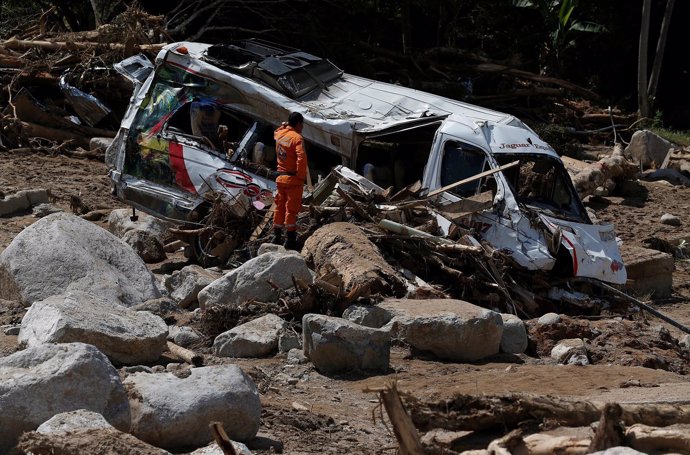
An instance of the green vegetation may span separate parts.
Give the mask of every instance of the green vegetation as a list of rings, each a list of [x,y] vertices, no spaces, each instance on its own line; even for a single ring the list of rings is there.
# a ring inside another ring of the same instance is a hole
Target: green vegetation
[[[685,147],[690,146],[690,131],[687,130],[683,131],[668,129],[661,127],[657,127],[651,126],[649,130],[675,144],[680,145]]]

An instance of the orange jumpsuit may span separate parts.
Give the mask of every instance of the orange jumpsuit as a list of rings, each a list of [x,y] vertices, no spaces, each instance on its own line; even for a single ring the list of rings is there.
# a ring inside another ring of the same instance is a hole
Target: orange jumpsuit
[[[275,198],[274,228],[279,229],[285,227],[287,232],[296,231],[297,226],[296,220],[302,205],[302,197],[303,187],[307,172],[307,158],[304,148],[303,136],[290,126],[281,126],[275,131],[274,136],[276,143],[277,168],[279,175],[276,180],[277,188],[277,194]]]

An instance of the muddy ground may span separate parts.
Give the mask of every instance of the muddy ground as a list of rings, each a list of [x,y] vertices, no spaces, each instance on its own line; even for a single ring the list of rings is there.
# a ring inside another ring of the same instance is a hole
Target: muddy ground
[[[381,420],[376,395],[362,391],[397,380],[399,389],[421,398],[440,399],[458,392],[474,394],[513,392],[527,392],[564,397],[624,402],[687,401],[690,394],[688,352],[679,348],[674,339],[682,336],[681,332],[650,316],[632,321],[612,320],[593,321],[582,319],[564,320],[567,326],[560,329],[573,336],[587,338],[596,349],[592,356],[597,364],[584,367],[559,365],[547,358],[536,358],[537,353],[545,353],[558,333],[540,333],[532,330],[533,342],[528,355],[495,357],[479,364],[459,364],[412,358],[404,347],[395,347],[391,354],[391,368],[388,373],[375,376],[323,376],[308,365],[288,365],[284,356],[238,362],[255,380],[261,391],[264,409],[260,434],[283,443],[285,453],[296,454],[319,453],[384,453],[395,447],[395,439]],[[84,204],[93,209],[123,207],[112,198],[105,166],[96,161],[34,153],[17,155],[0,152],[0,191],[7,193],[30,188],[47,188],[53,193],[55,205],[69,211],[69,195],[79,195]],[[642,182],[624,194],[590,202],[599,220],[616,223],[617,233],[626,243],[643,246],[643,241],[650,236],[673,240],[690,234],[690,188],[677,187],[661,182]],[[684,324],[690,325],[690,262],[678,258],[674,275],[674,295],[654,304],[661,310]],[[0,251],[6,247],[17,233],[36,220],[30,213],[9,218],[0,218]],[[0,303],[0,325],[19,323],[24,312],[22,308]],[[16,337],[0,334],[0,357],[17,350]],[[680,228],[660,224],[659,217],[670,212],[682,220]],[[270,453],[271,448],[255,448],[254,453]],[[225,362],[219,358],[210,362]]]

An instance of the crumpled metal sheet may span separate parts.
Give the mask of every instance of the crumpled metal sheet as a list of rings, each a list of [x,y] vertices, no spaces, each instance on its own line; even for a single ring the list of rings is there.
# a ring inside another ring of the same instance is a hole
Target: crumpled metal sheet
[[[99,100],[95,97],[78,89],[67,82],[67,78],[69,71],[61,76],[59,82],[59,86],[67,101],[77,114],[81,120],[88,125],[93,127],[106,117],[112,111]]]

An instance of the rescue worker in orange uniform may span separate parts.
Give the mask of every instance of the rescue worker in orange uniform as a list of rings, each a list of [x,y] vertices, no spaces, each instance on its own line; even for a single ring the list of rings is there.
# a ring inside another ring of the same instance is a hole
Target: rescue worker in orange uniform
[[[302,205],[302,195],[304,183],[307,175],[307,158],[304,148],[304,142],[301,134],[303,127],[303,115],[297,112],[292,112],[289,116],[288,121],[276,130],[274,134],[276,145],[277,170],[279,175],[276,179],[277,189],[277,194],[274,201],[275,205],[274,220],[274,231],[272,243],[279,244],[283,243],[283,230],[287,231],[284,246],[288,249],[296,249],[296,239],[297,217]]]

